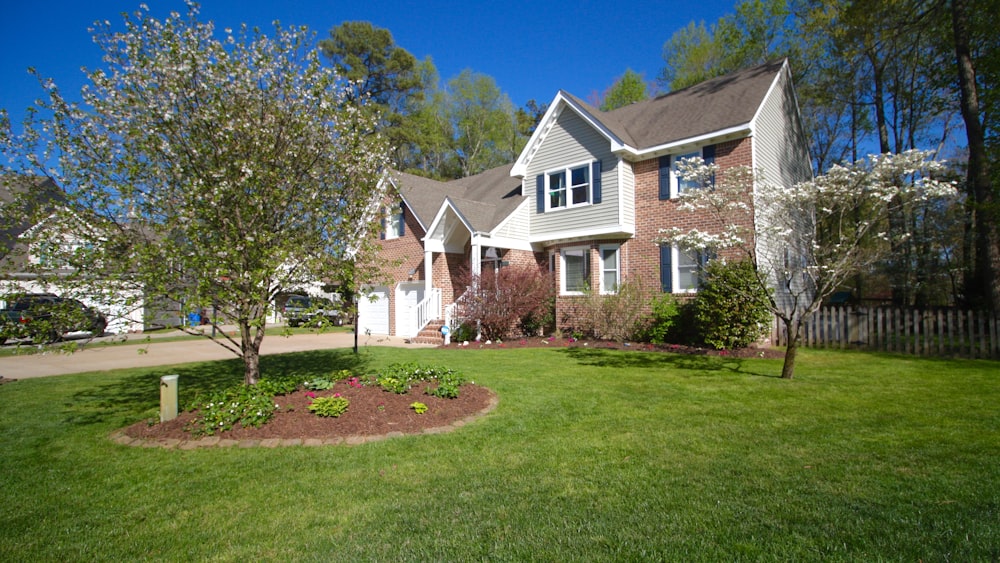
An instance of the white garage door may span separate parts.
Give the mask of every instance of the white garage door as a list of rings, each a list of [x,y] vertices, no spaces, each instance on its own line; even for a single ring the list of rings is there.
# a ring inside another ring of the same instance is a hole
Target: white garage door
[[[358,304],[359,317],[358,321],[359,329],[359,334],[389,334],[389,289],[385,287],[368,288],[368,294],[361,299]]]

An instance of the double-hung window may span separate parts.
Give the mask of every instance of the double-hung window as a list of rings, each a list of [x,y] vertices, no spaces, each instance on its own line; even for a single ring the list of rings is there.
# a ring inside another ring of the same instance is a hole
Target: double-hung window
[[[686,251],[673,246],[663,245],[660,249],[660,266],[661,290],[666,293],[692,293],[697,291],[701,284],[705,266],[710,259],[714,258],[714,253],[708,250],[694,251]]]
[[[382,238],[386,240],[399,238],[405,234],[405,209],[401,201],[398,205],[386,209],[386,215],[383,221],[383,229]]]
[[[560,254],[561,260],[561,294],[582,294],[589,288],[590,266],[590,249],[587,247],[563,249]]]
[[[682,161],[697,157],[701,157],[706,165],[713,164],[715,159],[715,145],[707,145],[695,151],[663,156],[659,160],[659,199],[663,200],[672,199],[687,191],[703,187],[695,180],[683,178],[680,173],[679,166]]]
[[[591,203],[591,163],[580,164],[580,165],[549,171],[545,174],[547,199],[547,210],[567,208]]]
[[[617,293],[620,282],[620,247],[616,245],[614,246],[600,246],[601,273],[600,293],[605,294],[610,294]]]

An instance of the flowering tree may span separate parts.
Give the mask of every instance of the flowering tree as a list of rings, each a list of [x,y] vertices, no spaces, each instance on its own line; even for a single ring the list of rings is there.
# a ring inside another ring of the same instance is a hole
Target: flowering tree
[[[687,250],[712,249],[751,260],[756,270],[756,286],[767,290],[768,307],[782,325],[788,340],[781,377],[793,378],[796,354],[805,320],[852,276],[887,256],[890,246],[878,241],[889,241],[888,219],[901,206],[915,206],[934,198],[948,200],[955,197],[954,185],[934,179],[942,172],[943,164],[929,159],[928,152],[910,151],[900,154],[872,155],[866,160],[832,168],[826,174],[792,186],[777,186],[764,181],[762,175],[742,166],[724,170],[692,158],[681,166],[681,174],[705,187],[683,193],[680,208],[698,214],[706,227],[685,232],[676,228],[661,230],[657,243],[677,245]],[[893,236],[908,236],[894,231]]]
[[[80,104],[68,101],[51,81],[42,81],[48,98],[26,118],[22,135],[0,130],[8,160],[5,172],[45,174],[65,189],[67,203],[62,212],[74,218],[73,245],[62,245],[74,272],[60,279],[61,285],[127,306],[156,301],[193,311],[212,306],[241,329],[238,339],[228,335],[216,341],[244,359],[246,384],[257,383],[265,321],[276,294],[302,285],[347,276],[353,262],[372,254],[366,235],[376,224],[388,149],[383,137],[371,133],[373,115],[345,96],[349,84],[321,64],[306,28],[283,28],[276,22],[273,38],[255,29],[226,30],[217,36],[213,24],[197,21],[198,7],[191,2],[185,18],[175,12],[160,22],[144,7],[124,19],[124,32],[114,32],[108,22],[96,25],[94,40],[104,51],[104,68],[91,72]]]

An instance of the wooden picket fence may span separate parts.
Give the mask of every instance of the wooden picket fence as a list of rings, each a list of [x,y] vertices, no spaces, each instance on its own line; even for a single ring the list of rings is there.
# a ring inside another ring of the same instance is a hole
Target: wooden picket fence
[[[802,345],[806,347],[845,349],[852,348],[926,356],[1000,359],[1000,321],[987,312],[945,308],[924,310],[883,307],[830,306],[822,308],[807,320]],[[786,340],[780,323],[775,322],[771,341],[778,345],[784,345]]]

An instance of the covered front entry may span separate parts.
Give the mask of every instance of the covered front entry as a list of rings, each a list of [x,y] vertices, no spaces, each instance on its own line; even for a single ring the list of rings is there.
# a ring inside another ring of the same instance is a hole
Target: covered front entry
[[[395,297],[395,312],[396,326],[395,335],[403,337],[415,337],[421,327],[416,326],[417,322],[416,307],[424,298],[425,292],[424,282],[404,282],[397,286]]]
[[[358,334],[389,334],[390,323],[389,318],[390,311],[389,306],[389,288],[383,286],[367,288],[358,303]]]

